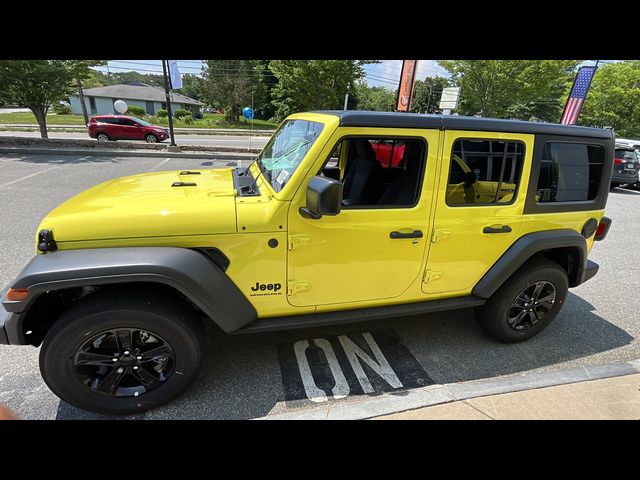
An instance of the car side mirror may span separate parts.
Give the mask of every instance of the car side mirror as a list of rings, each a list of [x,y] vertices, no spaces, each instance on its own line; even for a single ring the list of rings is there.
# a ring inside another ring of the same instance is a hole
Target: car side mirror
[[[307,187],[306,194],[306,207],[301,207],[299,211],[302,216],[306,218],[317,219],[321,218],[323,215],[334,216],[340,213],[341,209],[343,192],[343,184],[336,180],[328,177],[320,176],[315,176],[310,181]]]

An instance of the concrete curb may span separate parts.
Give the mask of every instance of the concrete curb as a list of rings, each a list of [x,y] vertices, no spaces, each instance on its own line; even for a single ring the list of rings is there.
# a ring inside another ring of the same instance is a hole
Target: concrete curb
[[[252,160],[257,155],[250,153],[238,153],[234,152],[188,153],[167,152],[162,150],[143,151],[137,150],[113,150],[77,149],[41,148],[0,147],[0,155],[22,154],[39,155],[70,155],[93,156],[122,157],[151,157],[174,158],[182,158],[232,160]]]
[[[349,402],[317,409],[304,411],[299,413],[291,412],[258,418],[262,420],[351,420],[364,419],[441,404],[473,398],[521,391],[640,373],[640,358],[627,362],[606,364],[581,367],[557,371],[527,373],[465,382],[434,385],[416,389],[385,394],[373,398],[355,402]]]
[[[255,137],[263,136],[270,137],[276,130],[262,130],[254,129],[252,134],[251,129],[243,129],[189,128],[174,128],[174,133],[187,135],[191,134],[200,135],[223,135],[227,136],[231,135],[246,136],[252,135]],[[36,124],[0,124],[0,131],[13,131],[14,128],[28,128],[38,132],[40,127]],[[66,130],[71,130],[86,131],[87,127],[84,125],[47,125],[47,131]]]

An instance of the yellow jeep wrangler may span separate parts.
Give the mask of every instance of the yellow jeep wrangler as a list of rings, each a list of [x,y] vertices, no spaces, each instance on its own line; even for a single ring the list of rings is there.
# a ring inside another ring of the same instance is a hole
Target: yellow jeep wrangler
[[[41,346],[40,367],[45,383],[62,399],[81,408],[104,413],[130,413],[158,406],[182,393],[197,376],[205,322],[212,322],[225,332],[236,334],[328,325],[474,307],[481,327],[501,342],[520,342],[542,331],[560,311],[569,290],[594,276],[599,266],[586,259],[594,241],[604,239],[611,222],[604,214],[614,159],[614,136],[607,130],[516,121],[415,114],[342,111],[296,113],[285,120],[250,167],[148,173],[115,179],[93,187],[57,207],[41,222],[36,238],[37,254],[0,297],[5,310],[0,318],[0,343]]]

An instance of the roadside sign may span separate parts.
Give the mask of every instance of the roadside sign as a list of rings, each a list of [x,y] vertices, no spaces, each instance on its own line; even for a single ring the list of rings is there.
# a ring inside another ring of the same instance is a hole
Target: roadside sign
[[[460,91],[460,87],[447,87],[443,89],[440,102],[439,108],[443,110],[447,109],[451,110],[456,108],[459,99]]]

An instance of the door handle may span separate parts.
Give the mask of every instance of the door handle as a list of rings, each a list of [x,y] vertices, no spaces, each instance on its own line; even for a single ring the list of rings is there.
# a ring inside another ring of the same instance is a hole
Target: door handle
[[[483,232],[485,234],[507,233],[513,232],[512,231],[511,227],[507,225],[503,225],[503,226],[496,227],[488,226],[484,227]]]
[[[418,230],[414,230],[413,232],[405,233],[397,231],[394,231],[390,232],[390,238],[393,239],[419,238],[420,238],[424,237],[422,231]]]

